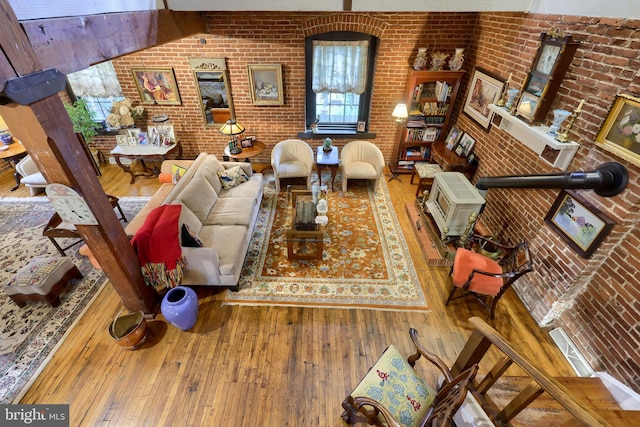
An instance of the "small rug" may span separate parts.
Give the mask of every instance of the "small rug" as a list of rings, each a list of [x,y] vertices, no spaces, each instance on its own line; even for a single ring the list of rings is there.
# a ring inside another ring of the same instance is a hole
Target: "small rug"
[[[61,304],[55,308],[43,303],[29,303],[23,308],[19,308],[4,292],[0,292],[0,403],[10,403],[18,397],[33,378],[41,369],[65,335],[76,322],[97,293],[107,281],[106,276],[101,270],[94,269],[86,257],[81,256],[77,253],[81,243],[67,250],[66,253],[78,267],[84,277],[80,282],[66,286],[60,296]],[[30,198],[0,198],[0,250],[3,255],[0,265],[0,283],[7,283],[18,270],[36,256],[61,256],[47,238],[42,236],[42,230],[54,211],[46,196]],[[120,204],[128,220],[134,217],[149,199],[145,198],[120,198]],[[74,241],[71,239],[59,239],[59,243],[65,246]]]
[[[284,190],[276,194],[274,177],[269,174],[261,207],[239,283],[241,289],[237,292],[227,291],[224,303],[250,305],[282,305],[399,310],[427,310],[426,300],[412,262],[407,245],[390,199],[386,183],[383,179],[376,194],[365,181],[349,181],[348,192],[328,191],[329,222],[325,227],[324,247],[322,259],[312,260],[288,260],[286,230],[290,228],[292,212],[289,192]]]

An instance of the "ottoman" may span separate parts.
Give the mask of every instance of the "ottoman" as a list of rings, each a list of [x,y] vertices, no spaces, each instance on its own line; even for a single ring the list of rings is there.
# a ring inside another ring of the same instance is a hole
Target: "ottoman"
[[[411,179],[411,184],[413,184],[416,176],[419,178],[418,187],[416,193],[416,197],[420,196],[425,188],[426,189],[430,190],[433,183],[434,177],[436,173],[442,172],[441,167],[437,164],[433,164],[425,162],[416,162],[414,166],[413,173]]]
[[[3,286],[5,293],[20,307],[24,307],[27,301],[40,301],[48,303],[53,307],[57,307],[60,303],[59,294],[67,283],[74,279],[79,280],[83,277],[78,269],[69,257],[36,257],[29,262],[29,264],[19,270],[14,278]]]

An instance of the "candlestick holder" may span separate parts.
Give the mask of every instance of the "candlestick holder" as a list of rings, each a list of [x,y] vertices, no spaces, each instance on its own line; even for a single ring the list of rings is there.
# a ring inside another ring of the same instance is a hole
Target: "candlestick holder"
[[[555,137],[556,140],[563,143],[569,142],[569,132],[571,129],[576,118],[581,111],[581,110],[578,109],[573,111],[571,115],[566,122],[567,123],[564,128],[562,132]]]
[[[507,99],[507,93],[509,86],[508,82],[504,87],[500,98],[496,101],[495,105],[499,107],[505,107],[505,106]]]

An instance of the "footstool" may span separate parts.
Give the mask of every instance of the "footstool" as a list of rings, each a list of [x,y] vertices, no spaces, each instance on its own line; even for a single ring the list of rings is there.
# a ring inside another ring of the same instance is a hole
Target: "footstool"
[[[412,184],[414,183],[414,179],[417,175],[419,178],[418,187],[416,193],[416,197],[422,195],[422,190],[426,189],[430,190],[433,183],[434,177],[436,173],[442,172],[441,167],[437,164],[433,164],[425,162],[416,162],[414,165],[413,172],[410,183]]]
[[[60,303],[59,294],[67,283],[74,279],[79,280],[83,277],[78,269],[69,257],[36,257],[29,262],[29,264],[19,270],[14,278],[3,286],[5,293],[20,307],[24,307],[26,302],[35,301],[42,301],[47,303],[56,308]]]

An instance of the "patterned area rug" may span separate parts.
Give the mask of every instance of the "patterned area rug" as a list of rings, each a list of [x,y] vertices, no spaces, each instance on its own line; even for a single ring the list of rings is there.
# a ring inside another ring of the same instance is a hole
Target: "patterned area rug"
[[[274,178],[270,174],[267,178],[264,197],[240,281],[239,292],[227,291],[224,303],[250,305],[283,305],[400,310],[427,310],[427,305],[404,238],[390,199],[386,182],[382,181],[375,195],[365,181],[350,181],[347,193],[337,190],[328,192],[329,222],[325,227],[323,256],[317,260],[288,260],[286,232],[291,223],[292,209],[289,191],[275,192]]]
[[[22,392],[34,377],[41,369],[67,333],[79,318],[94,297],[106,282],[106,275],[101,271],[93,268],[86,257],[80,256],[77,251],[81,243],[65,251],[85,277],[79,282],[67,286],[60,296],[61,302],[60,306],[53,308],[44,303],[28,303],[24,308],[20,308],[0,290],[0,403],[10,403],[20,397]],[[60,256],[48,238],[42,236],[42,230],[54,211],[46,196],[32,198],[0,198],[0,250],[3,255],[0,265],[0,282],[4,284],[10,280],[20,268],[27,264],[34,256]],[[120,204],[129,220],[150,200],[146,198],[121,198]],[[64,247],[74,241],[70,239],[59,239]]]

